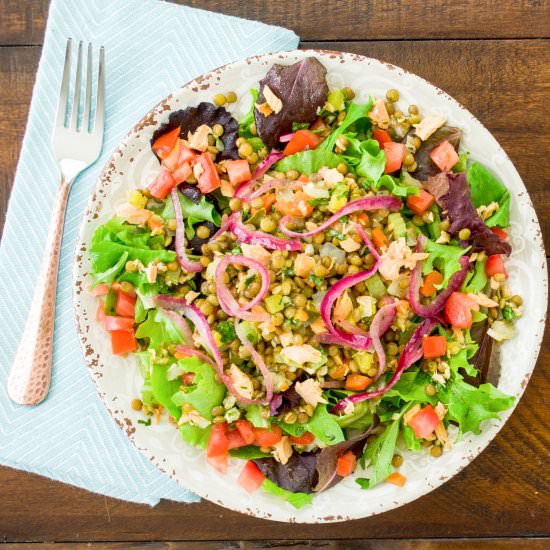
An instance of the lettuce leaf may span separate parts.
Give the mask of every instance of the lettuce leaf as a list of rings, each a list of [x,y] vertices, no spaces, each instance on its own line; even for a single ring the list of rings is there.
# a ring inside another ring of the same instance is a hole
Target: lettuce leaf
[[[373,104],[373,99],[371,96],[366,104],[360,104],[352,102],[348,104],[345,118],[339,126],[334,129],[320,145],[317,149],[332,152],[339,136],[345,133],[350,126],[361,119],[368,119],[368,114],[372,108]]]
[[[419,192],[419,187],[415,185],[408,185],[404,179],[400,181],[390,175],[384,175],[375,183],[374,188],[377,190],[383,187],[390,191],[390,193],[398,197],[405,198],[411,195],[417,195]]]
[[[491,216],[485,220],[485,224],[490,227],[496,226],[503,227],[509,226],[510,192],[489,170],[479,163],[474,162],[468,169],[466,174],[472,200],[476,208],[483,205],[487,205],[496,201],[499,205],[499,209]]]
[[[343,157],[330,151],[319,148],[316,149],[303,151],[284,158],[274,165],[274,169],[282,172],[286,172],[290,170],[296,170],[301,173],[304,173],[309,175],[318,172],[322,167],[335,168],[341,163],[346,161]]]
[[[183,338],[180,332],[172,321],[158,310],[149,310],[146,320],[139,325],[136,331],[136,337],[140,339],[149,338],[149,348],[157,349],[164,345],[171,344],[178,344],[183,343]]]
[[[282,488],[277,485],[269,479],[265,479],[262,485],[262,489],[267,492],[282,498],[298,509],[304,506],[312,504],[313,494],[303,493],[299,492],[295,493]]]
[[[218,227],[221,225],[221,218],[220,214],[216,209],[213,203],[207,200],[203,194],[199,202],[195,202],[178,191],[178,195],[182,208],[182,214],[185,221],[186,231],[186,235],[188,239],[192,239],[195,234],[194,225],[201,222],[207,221],[211,222]],[[165,207],[161,215],[165,220],[175,217],[172,201],[167,199]]]
[[[486,273],[485,268],[487,261],[486,257],[482,260],[476,260],[474,270],[472,274],[469,274],[467,278],[463,284],[461,291],[467,293],[472,293],[476,294],[482,291],[486,286],[488,282],[488,278]]]
[[[252,98],[251,104],[249,110],[239,123],[239,136],[246,137],[251,137],[253,136],[250,131],[250,126],[254,121],[254,111],[255,105],[257,101],[258,95],[258,89],[250,89],[250,94]]]
[[[249,445],[242,447],[228,450],[231,457],[239,458],[245,460],[251,460],[255,459],[271,457],[271,453],[261,451],[259,447],[255,445]]]
[[[439,289],[446,288],[452,276],[462,268],[458,260],[462,256],[470,249],[468,248],[465,249],[458,246],[438,244],[428,239],[425,246],[425,252],[431,254],[424,261],[422,269],[424,276],[434,270],[434,265],[443,275],[443,282],[439,285],[434,285]]]

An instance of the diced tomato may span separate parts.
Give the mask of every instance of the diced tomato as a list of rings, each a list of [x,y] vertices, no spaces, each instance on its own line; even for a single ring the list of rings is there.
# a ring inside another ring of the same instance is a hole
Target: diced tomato
[[[384,173],[387,174],[397,171],[401,168],[403,159],[406,153],[406,148],[405,144],[392,142],[387,142],[383,144],[383,149],[386,156],[386,161]]]
[[[238,477],[237,480],[238,485],[245,489],[248,493],[252,493],[258,489],[261,486],[265,479],[264,475],[259,469],[254,462],[248,460]]]
[[[172,172],[178,167],[181,147],[183,146],[182,140],[178,139],[176,142],[174,147],[170,153],[163,159],[162,164],[168,171]]]
[[[225,165],[226,167],[228,176],[231,183],[234,186],[239,184],[250,180],[251,178],[250,166],[247,160],[243,159],[239,160],[226,161]]]
[[[178,127],[173,129],[173,130],[162,135],[155,141],[152,147],[153,150],[161,160],[168,156],[175,146],[178,140],[180,131],[180,127]]]
[[[465,329],[472,327],[472,309],[477,310],[479,307],[477,303],[465,293],[457,292],[453,292],[446,301],[444,310],[446,319],[453,327]]]
[[[389,240],[388,238],[381,229],[377,227],[372,230],[372,239],[376,247],[380,250],[385,247],[387,248],[389,245]]]
[[[272,207],[276,200],[276,194],[277,193],[273,192],[271,193],[267,193],[262,196],[262,199],[264,207],[266,211],[266,214],[270,212]]]
[[[279,426],[273,425],[271,429],[261,428],[254,428],[255,436],[255,441],[258,446],[263,447],[269,447],[274,445],[278,443],[282,438],[282,431]]]
[[[305,432],[303,435],[299,436],[290,436],[290,439],[292,443],[300,445],[308,445],[312,443],[315,439],[315,435],[310,432]]]
[[[99,323],[103,323],[105,319],[106,315],[105,310],[105,303],[101,301],[99,302],[96,314],[96,319]]]
[[[408,421],[408,425],[412,428],[417,438],[424,438],[430,435],[440,423],[440,419],[432,405],[428,404],[416,414]]]
[[[485,270],[488,277],[492,277],[497,274],[503,274],[507,277],[508,276],[501,255],[497,254],[488,257],[485,267]]]
[[[445,140],[436,147],[430,152],[430,157],[435,164],[443,171],[450,171],[454,165],[459,161],[459,157],[455,149],[449,141]]]
[[[222,423],[218,424],[212,424],[210,435],[207,448],[207,457],[214,457],[226,454],[229,448],[228,428],[226,423]]]
[[[424,276],[424,281],[422,285],[419,290],[422,295],[426,297],[432,296],[436,293],[436,289],[435,285],[439,285],[443,282],[443,278],[442,274],[437,271],[433,271]]]
[[[503,240],[507,240],[508,236],[508,235],[504,230],[499,227],[492,227],[491,230],[491,232],[499,237],[499,238]]]
[[[401,474],[401,473],[397,472],[393,472],[387,479],[386,477],[386,481],[399,487],[403,487],[406,482],[406,477]]]
[[[164,199],[176,184],[176,182],[171,173],[167,170],[165,168],[149,186],[149,190],[152,196],[160,200]]]
[[[92,296],[96,297],[103,296],[107,295],[109,291],[109,287],[104,283],[97,284],[94,288],[89,291]]]
[[[123,317],[129,317],[133,319],[135,314],[135,306],[137,298],[129,295],[123,292],[118,292],[116,302],[115,308],[115,312],[119,315]]]
[[[189,386],[193,385],[195,376],[195,373],[191,372],[185,372],[187,373],[183,373],[181,377],[182,381],[185,386]]]
[[[227,434],[228,444],[228,448],[231,449],[242,447],[247,444],[237,429],[230,431],[229,430]]]
[[[110,333],[111,337],[112,353],[115,355],[122,355],[134,351],[138,348],[138,344],[134,334],[134,330],[116,330],[111,332]]]
[[[435,358],[443,356],[446,352],[447,347],[446,338],[443,336],[426,336],[423,340],[423,350],[424,358]]]
[[[255,431],[253,425],[248,421],[244,419],[241,419],[236,421],[236,427],[247,446],[251,444],[255,441]]]
[[[179,149],[178,166],[182,165],[182,164],[187,162],[188,164],[193,165],[199,155],[191,149],[182,144],[181,144]]]
[[[303,173],[298,177],[298,181],[302,182],[303,183],[307,183],[309,180],[309,178],[307,174]]]
[[[357,463],[357,459],[354,453],[350,450],[338,457],[337,462],[336,472],[339,476],[343,477],[347,477],[353,472],[355,468]]]
[[[209,457],[208,454],[206,459],[208,464],[209,464],[221,473],[225,474],[227,470],[228,458],[228,454],[226,453],[213,457]]]
[[[327,125],[322,117],[318,117],[314,123],[310,126],[310,130],[313,131],[322,131],[326,129],[327,129]]]
[[[389,143],[393,142],[392,138],[391,137],[387,131],[382,129],[375,129],[373,132],[373,137],[379,144],[380,149],[383,149],[385,143]]]
[[[357,391],[361,391],[365,389],[372,383],[372,379],[366,376],[360,374],[352,373],[347,376],[345,383],[345,388],[348,390]]]
[[[286,201],[280,199],[276,201],[274,205],[277,210],[283,214],[295,217],[308,217],[313,211],[313,206],[307,201],[312,198],[303,191],[299,190],[294,193],[292,200]]]
[[[420,189],[418,195],[410,195],[407,200],[407,207],[415,213],[415,214],[420,215],[424,214],[435,202],[435,197],[429,193],[422,189]]]
[[[294,135],[287,144],[283,152],[287,156],[300,152],[307,149],[315,149],[321,141],[320,137],[315,133],[306,129],[302,129],[295,132]]]
[[[204,194],[210,193],[221,185],[220,177],[210,154],[207,152],[202,154],[196,159],[195,170],[195,175],[197,176],[198,186],[199,190]]]
[[[132,330],[134,323],[134,319],[129,317],[123,317],[113,316],[107,315],[109,316],[105,316],[105,330],[109,331],[128,330]]]
[[[186,181],[192,173],[192,168],[188,162],[185,162],[180,165],[173,171],[172,176],[177,186],[178,185]]]

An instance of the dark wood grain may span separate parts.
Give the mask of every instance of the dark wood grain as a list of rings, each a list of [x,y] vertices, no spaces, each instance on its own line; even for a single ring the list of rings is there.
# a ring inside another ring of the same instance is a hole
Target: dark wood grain
[[[484,38],[544,38],[550,36],[550,0],[503,0],[499,1],[459,0],[434,0],[427,2],[419,2],[415,0],[315,0],[248,0],[241,2],[233,0],[177,0],[177,3],[215,11],[291,28],[304,40],[346,40]],[[6,15],[0,22],[0,44],[41,44],[49,0],[2,0],[3,11]]]
[[[498,539],[494,538],[461,540],[448,538],[436,540],[418,539],[394,540],[355,540],[351,542],[331,540],[312,540],[300,542],[293,540],[271,541],[247,541],[243,542],[229,541],[205,542],[154,542],[132,543],[127,542],[87,543],[64,543],[62,547],[71,550],[181,550],[192,548],[198,550],[301,550],[305,549],[340,550],[412,550],[476,550],[543,550],[548,548],[549,540],[542,538],[530,538],[520,538]],[[59,550],[61,545],[56,543],[19,543],[5,545],[3,550]]]
[[[548,548],[550,532],[549,434],[550,396],[550,337],[547,333],[536,370],[515,413],[486,451],[460,474],[434,492],[406,506],[375,517],[345,524],[288,526],[244,516],[205,502],[189,505],[164,501],[154,508],[117,501],[41,477],[0,467],[0,541],[43,543],[39,548],[67,547],[80,550],[86,541],[108,541],[104,545],[94,544],[90,548],[153,548],[162,550],[232,548],[338,548],[366,550],[500,549]],[[423,76],[455,97],[482,121],[506,150],[520,173],[537,210],[546,243],[550,243],[550,164],[545,157],[550,141],[550,124],[547,112],[550,101],[550,40],[550,7],[550,0],[493,1],[457,0],[412,1],[264,0],[191,0],[183,3],[293,28],[303,38],[302,46],[351,51],[383,59]],[[1,231],[24,128],[43,36],[48,0],[0,0],[0,225]],[[13,544],[7,548],[36,548],[36,544]]]

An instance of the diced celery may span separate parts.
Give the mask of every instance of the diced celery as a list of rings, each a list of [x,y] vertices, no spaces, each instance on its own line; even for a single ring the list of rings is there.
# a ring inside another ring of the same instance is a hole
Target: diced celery
[[[379,275],[375,274],[364,282],[365,283],[370,294],[372,296],[378,299],[386,295],[387,294],[387,290]]]
[[[278,294],[274,294],[264,299],[265,306],[267,310],[270,314],[274,314],[281,311],[286,307],[287,303],[286,297]]]
[[[344,109],[345,103],[345,97],[343,92],[339,89],[334,89],[329,92],[327,98],[327,102],[332,106],[335,111],[339,111]]]
[[[372,353],[364,352],[359,352],[354,355],[353,358],[359,369],[362,374],[368,374],[368,371],[373,367],[374,361],[374,356]]]
[[[395,241],[401,237],[405,237],[407,229],[405,222],[400,213],[390,213],[388,219],[389,225],[391,225],[393,229],[393,234]]]

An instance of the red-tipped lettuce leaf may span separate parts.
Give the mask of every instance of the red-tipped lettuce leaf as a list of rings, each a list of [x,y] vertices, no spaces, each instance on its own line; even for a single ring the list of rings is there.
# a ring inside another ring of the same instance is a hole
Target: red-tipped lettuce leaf
[[[260,82],[257,104],[263,104],[266,100],[263,91],[266,85],[282,102],[282,109],[278,113],[274,112],[266,117],[255,108],[254,113],[257,131],[259,136],[268,148],[275,148],[279,142],[279,137],[292,131],[292,122],[312,122],[316,117],[318,108],[323,106],[327,98],[328,90],[325,67],[314,57],[309,57],[290,66],[275,64]]]

